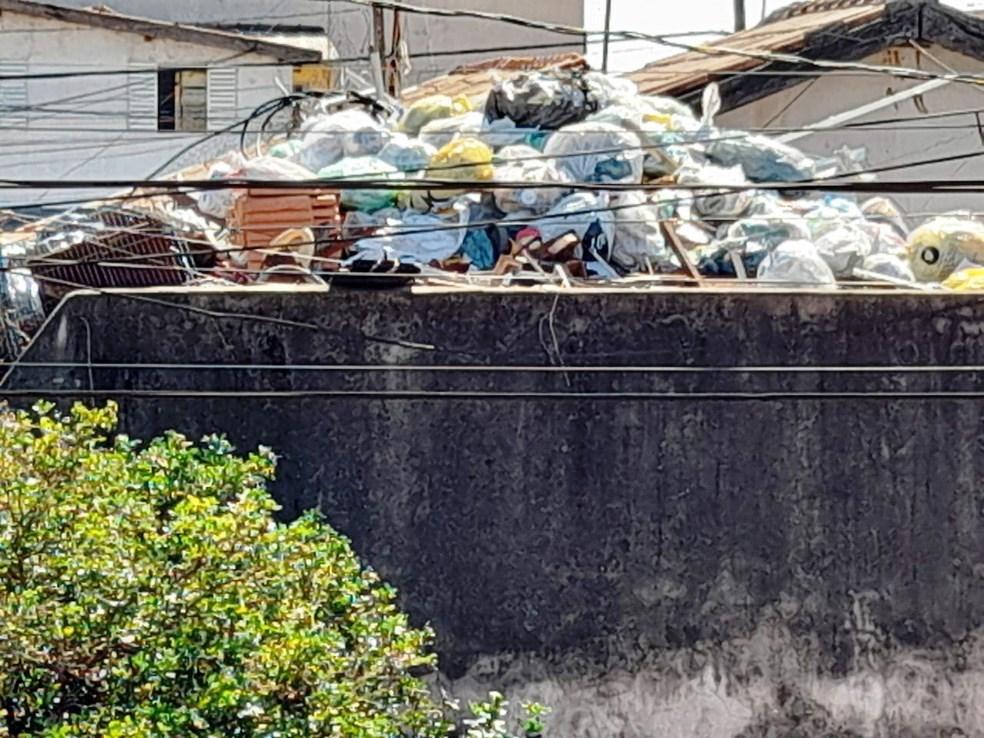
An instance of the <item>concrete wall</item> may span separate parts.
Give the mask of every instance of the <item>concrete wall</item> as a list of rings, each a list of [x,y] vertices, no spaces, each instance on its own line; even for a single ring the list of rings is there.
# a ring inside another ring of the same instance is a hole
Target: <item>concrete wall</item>
[[[107,74],[0,81],[0,94],[25,96],[30,110],[10,106],[0,113],[0,159],[6,179],[83,179],[144,178],[186,146],[203,138],[202,132],[159,132],[137,124],[131,104],[149,80],[151,102],[156,96],[156,72],[149,75]],[[237,69],[238,95],[236,117],[244,117],[260,104],[282,94],[274,81],[281,77],[289,84],[289,68],[260,65],[273,60],[256,54],[238,54],[232,50],[203,46],[6,13],[0,19],[4,43],[0,56],[3,73],[36,75],[71,72],[104,72],[172,66],[246,65]],[[64,191],[44,192],[20,190],[0,193],[0,206],[47,200],[62,200],[98,194],[93,191]],[[216,138],[183,158],[179,165],[201,162],[238,146],[238,134]]]
[[[309,0],[174,0],[113,0],[112,7],[121,12],[166,20],[196,23],[263,23],[327,27],[330,39],[342,57],[366,57],[370,36],[367,8],[345,3],[313,2]],[[507,46],[529,46],[527,50],[503,53],[507,55],[536,55],[542,45],[573,42],[569,48],[544,48],[541,53],[556,53],[568,50],[583,51],[583,45],[567,36],[475,19],[457,19],[407,14],[406,39],[411,53],[418,54],[438,52],[440,56],[414,59],[414,68],[406,78],[406,87],[443,74],[457,66],[485,58],[501,56],[503,52],[482,53],[480,49]],[[584,0],[549,0],[533,3],[515,0],[419,0],[418,5],[450,9],[468,9],[515,15],[536,20],[579,26],[584,26]],[[59,0],[58,4],[80,6],[91,4],[89,0]],[[459,50],[479,50],[469,53],[451,53]]]
[[[143,439],[171,427],[195,437],[224,430],[241,449],[270,444],[283,456],[276,493],[288,517],[315,505],[353,541],[361,556],[398,587],[415,621],[436,626],[445,684],[464,697],[493,687],[553,704],[555,736],[707,738],[984,736],[984,453],[984,381],[978,371],[945,368],[984,365],[984,308],[978,296],[742,291],[511,293],[333,291],[160,292],[149,301],[113,294],[75,296],[54,316],[3,390],[32,393],[104,391],[120,400],[124,430]],[[843,367],[877,371],[735,372],[734,367]],[[187,396],[186,391],[269,391],[269,397]],[[268,369],[269,364],[348,366],[343,371]],[[75,361],[92,365],[44,369],[31,363]],[[159,365],[142,369],[99,368],[114,362]],[[178,391],[166,397],[140,396],[145,391]],[[251,365],[229,372],[209,365]]]
[[[799,139],[792,144],[807,152],[827,156],[844,146],[867,148],[869,165],[873,167],[896,166],[919,160],[975,153],[980,150],[981,136],[974,113],[921,120],[921,116],[954,111],[973,111],[982,108],[984,96],[978,86],[962,83],[951,84],[852,119],[850,123],[881,121],[898,118],[913,118],[905,121],[853,129],[840,127]],[[782,130],[812,125],[829,117],[853,110],[922,84],[926,80],[909,80],[868,72],[838,71],[802,83],[758,101],[724,113],[718,119],[719,125],[737,128],[770,128],[782,136]],[[934,73],[958,72],[977,75],[984,73],[984,63],[932,45],[926,54],[909,47],[890,49],[862,60],[871,64],[922,69]],[[903,167],[877,175],[882,180],[944,180],[984,178],[984,157],[915,167]],[[983,210],[978,194],[958,194],[936,195],[916,193],[897,196],[897,200],[918,222],[924,214],[956,209]]]

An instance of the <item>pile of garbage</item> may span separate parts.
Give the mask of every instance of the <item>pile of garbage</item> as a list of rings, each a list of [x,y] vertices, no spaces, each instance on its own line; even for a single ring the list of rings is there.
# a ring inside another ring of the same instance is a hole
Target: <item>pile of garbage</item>
[[[169,282],[211,282],[317,281],[368,272],[488,280],[495,284],[626,280],[698,285],[706,280],[731,279],[749,286],[833,288],[840,282],[961,289],[984,289],[984,224],[960,213],[934,219],[913,228],[898,207],[886,198],[861,199],[842,193],[810,194],[810,183],[859,174],[864,168],[864,151],[845,151],[835,158],[814,157],[766,136],[716,126],[720,99],[715,85],[705,91],[701,117],[675,99],[640,94],[631,81],[595,72],[534,72],[497,83],[483,100],[435,96],[389,111],[383,106],[311,109],[292,136],[268,142],[252,156],[239,150],[207,166],[208,181],[248,180],[257,186],[215,187],[176,197],[128,201],[124,208],[140,213],[142,233],[167,234]],[[0,249],[0,259],[27,253],[38,276],[39,259],[63,258],[67,244],[87,243],[90,256],[104,247],[113,222],[84,212],[30,232],[30,239]],[[37,320],[38,292],[50,293],[49,284],[31,285],[29,269],[14,269],[0,283],[9,341],[17,342]],[[113,284],[126,287],[127,271],[117,270]],[[103,235],[94,241],[87,217]]]

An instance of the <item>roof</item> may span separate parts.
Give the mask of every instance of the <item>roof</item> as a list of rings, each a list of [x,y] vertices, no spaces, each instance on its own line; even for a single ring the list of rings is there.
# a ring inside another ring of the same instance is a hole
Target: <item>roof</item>
[[[777,10],[770,14],[764,19],[762,23],[772,23],[801,15],[805,15],[833,10],[838,10],[864,6],[879,5],[883,4],[885,0],[807,0],[797,2]]]
[[[655,62],[627,76],[637,83],[642,93],[672,95],[693,103],[698,99],[704,86],[714,80],[720,84],[724,110],[731,109],[802,82],[802,77],[787,73],[791,71],[825,72],[805,62],[800,64],[762,58],[766,54],[793,54],[810,59],[856,61],[885,49],[915,41],[928,45],[937,45],[984,61],[984,19],[930,0],[813,0],[792,6],[768,17],[763,24],[716,41],[704,47],[707,51],[690,51]]]
[[[425,82],[404,91],[401,99],[404,104],[411,104],[416,101],[433,95],[464,96],[475,98],[485,95],[498,80],[518,76],[524,72],[551,69],[562,69],[569,70],[589,68],[584,56],[578,53],[564,53],[542,56],[506,57],[477,62],[460,66],[447,74]]]
[[[191,25],[172,23],[120,14],[103,7],[86,9],[70,8],[28,0],[0,0],[0,12],[8,12],[46,19],[171,40],[270,56],[279,60],[306,63],[322,61],[323,56],[319,51],[281,42],[275,42],[258,37]]]

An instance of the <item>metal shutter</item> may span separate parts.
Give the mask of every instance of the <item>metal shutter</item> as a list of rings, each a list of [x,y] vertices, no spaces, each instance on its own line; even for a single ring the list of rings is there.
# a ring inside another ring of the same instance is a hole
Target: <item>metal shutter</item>
[[[131,71],[128,81],[129,85],[128,104],[128,128],[135,130],[158,130],[158,76],[156,68],[145,65],[131,67],[131,70],[149,70],[145,72]]]
[[[217,131],[228,127],[238,121],[238,71],[235,67],[208,68],[207,81],[207,126],[209,131]]]

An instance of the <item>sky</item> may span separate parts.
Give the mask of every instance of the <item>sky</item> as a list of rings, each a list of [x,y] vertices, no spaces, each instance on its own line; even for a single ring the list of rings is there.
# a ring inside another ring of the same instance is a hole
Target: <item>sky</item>
[[[645,0],[612,0],[611,30],[632,30],[655,34],[687,33],[703,31],[714,32],[731,32],[734,23],[733,0],[658,0],[654,2]],[[619,41],[611,43],[609,53],[609,71],[632,71],[660,57],[677,53],[680,49],[644,42]],[[792,3],[787,0],[745,0],[748,25],[757,24],[763,16]],[[604,28],[605,0],[585,0],[585,27],[592,30]],[[947,4],[963,10],[984,10],[984,0],[948,0]],[[596,68],[601,68],[602,46],[601,42],[588,44],[588,61]],[[678,39],[685,43],[701,43],[719,37],[714,35],[699,35]]]

